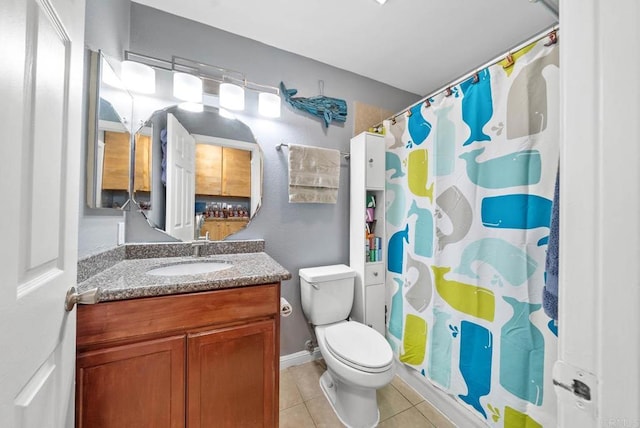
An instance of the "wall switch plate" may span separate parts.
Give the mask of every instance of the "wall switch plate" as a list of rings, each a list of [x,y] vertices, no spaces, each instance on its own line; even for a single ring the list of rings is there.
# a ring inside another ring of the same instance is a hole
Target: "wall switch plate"
[[[123,222],[118,222],[117,227],[117,245],[124,245],[125,241],[125,223]]]

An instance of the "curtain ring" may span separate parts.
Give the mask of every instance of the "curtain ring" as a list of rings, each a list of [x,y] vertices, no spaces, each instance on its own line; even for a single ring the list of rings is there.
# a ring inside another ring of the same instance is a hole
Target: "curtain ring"
[[[477,72],[473,75],[473,79],[472,81],[474,84],[479,82],[480,78],[479,77],[479,73]]]
[[[451,87],[447,87],[445,91],[445,96],[447,97],[451,96],[453,92],[452,91]]]
[[[396,124],[396,118],[395,116],[391,118],[391,124],[394,125]]]
[[[543,45],[547,47],[550,46],[554,44],[557,44],[558,39],[557,36],[557,32],[555,31],[553,31],[548,34],[549,40],[548,42]]]
[[[429,99],[426,99],[424,103],[425,108],[429,108],[431,105],[431,101],[430,103]]]
[[[408,110],[406,111],[407,117],[411,117],[412,115],[412,114],[411,110]]]
[[[515,60],[512,54],[510,53],[505,57],[504,61],[503,68],[506,69],[514,65],[515,61]]]

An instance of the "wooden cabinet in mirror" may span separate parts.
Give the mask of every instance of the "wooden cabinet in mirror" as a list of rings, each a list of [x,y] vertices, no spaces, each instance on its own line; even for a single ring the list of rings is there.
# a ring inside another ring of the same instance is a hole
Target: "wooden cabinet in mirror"
[[[205,106],[202,112],[185,111],[174,105],[154,112],[134,136],[135,145],[134,180],[134,200],[143,211],[150,225],[179,240],[191,240],[207,236],[212,240],[221,240],[244,228],[261,206],[263,154],[249,127],[236,119],[229,119],[219,115],[217,108]]]
[[[88,78],[89,82],[88,101],[87,148],[86,198],[87,206],[91,208],[108,209],[119,209],[125,206],[129,199],[131,146],[131,119],[133,112],[133,97],[125,88],[116,71],[118,62],[105,56],[102,52],[88,51],[89,63]]]

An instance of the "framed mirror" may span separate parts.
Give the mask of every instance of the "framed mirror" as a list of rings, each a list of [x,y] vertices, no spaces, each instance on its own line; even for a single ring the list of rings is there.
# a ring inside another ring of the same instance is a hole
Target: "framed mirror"
[[[184,110],[177,106],[171,106],[154,112],[135,134],[134,191],[134,200],[145,215],[149,225],[164,232],[172,238],[186,241],[201,238],[221,240],[244,228],[261,207],[262,195],[263,154],[249,127],[240,121],[223,117],[217,107],[204,106],[202,113]],[[144,189],[145,177],[149,177],[150,191]]]
[[[89,208],[99,208],[122,209],[129,201],[131,145],[131,119],[133,112],[133,97],[125,88],[109,60],[101,52],[89,51],[90,62],[88,124],[87,131],[87,148],[86,201]],[[111,61],[115,66],[118,61]]]

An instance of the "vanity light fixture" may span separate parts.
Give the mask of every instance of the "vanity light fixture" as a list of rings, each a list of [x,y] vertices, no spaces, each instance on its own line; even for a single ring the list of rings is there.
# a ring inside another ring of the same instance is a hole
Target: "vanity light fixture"
[[[174,72],[173,77],[173,96],[184,101],[195,103],[201,103],[203,94],[203,83],[201,79],[194,75],[182,72]]]
[[[271,118],[276,118],[280,117],[281,111],[281,99],[278,94],[266,92],[260,92],[258,102],[259,102],[258,107],[259,113],[263,116]]]
[[[384,5],[385,4],[387,0],[376,0],[380,5]]]
[[[220,106],[230,110],[239,111],[244,110],[245,100],[244,95],[244,88],[234,84],[225,82],[220,84],[219,90],[220,102]]]
[[[125,50],[124,55],[125,62],[132,62],[159,69],[172,71],[174,75],[173,80],[174,84],[173,93],[176,98],[185,101],[201,104],[204,95],[215,95],[219,97],[219,104],[222,109],[241,111],[245,109],[245,90],[258,92],[258,113],[263,116],[273,118],[280,117],[281,101],[279,88],[274,86],[260,84],[248,81],[242,72],[216,66],[181,57],[173,56],[171,61]],[[139,88],[135,88],[136,91],[140,92]],[[194,106],[184,106],[188,108]]]
[[[155,70],[146,64],[128,60],[122,61],[122,79],[125,85],[129,90],[145,94],[153,94],[155,91]]]

